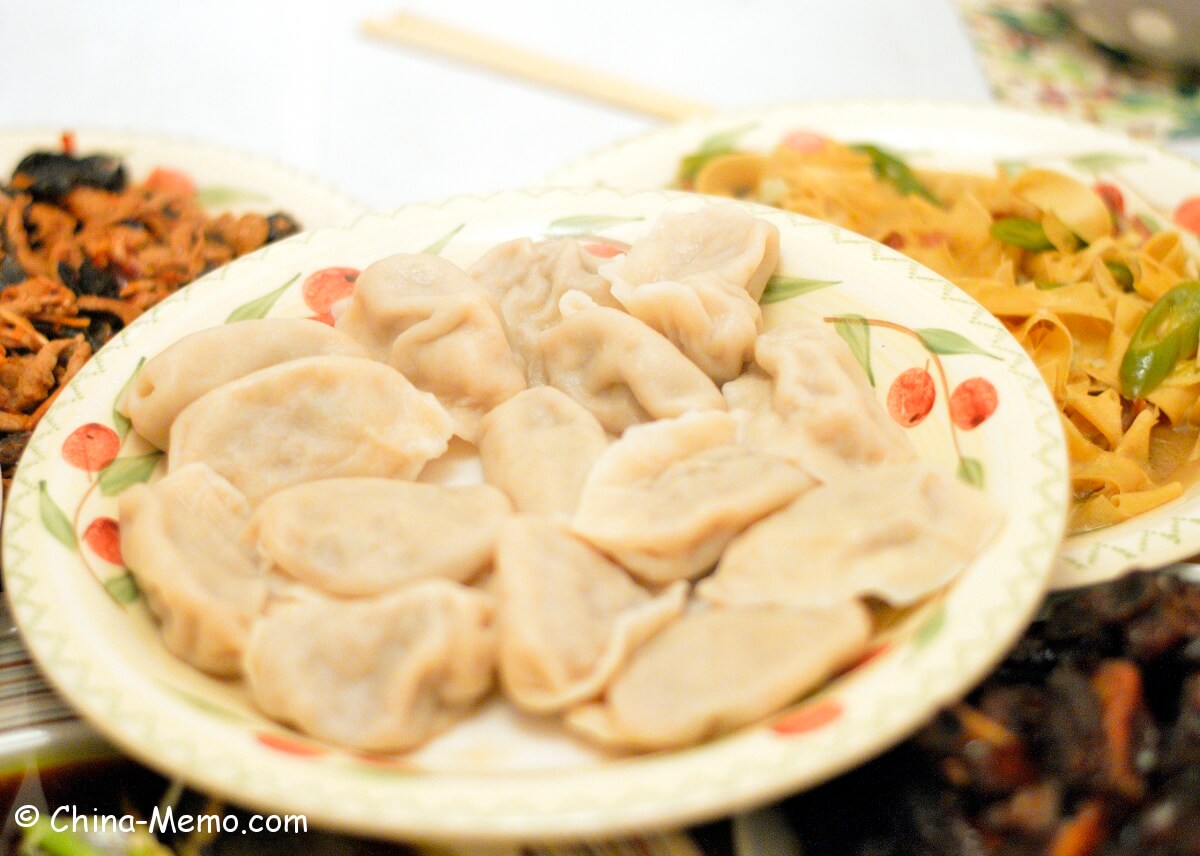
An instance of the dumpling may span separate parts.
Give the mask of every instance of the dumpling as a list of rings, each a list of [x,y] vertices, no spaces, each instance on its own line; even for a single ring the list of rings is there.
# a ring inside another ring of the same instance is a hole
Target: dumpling
[[[398,369],[418,388],[434,394],[455,419],[455,432],[472,443],[476,440],[480,416],[526,387],[524,376],[515,361],[492,298],[458,267],[438,257],[420,254],[392,256],[370,265],[358,278],[353,298],[335,325],[366,346],[374,357]]]
[[[379,597],[352,601],[312,598],[276,604],[254,625],[243,665],[252,701],[267,715],[294,725],[309,735],[350,749],[381,752],[405,750],[417,746],[465,715],[493,686],[495,655],[492,600],[481,592],[444,580],[426,580]]]
[[[274,567],[287,576],[331,595],[352,597],[376,595],[422,578],[438,577],[467,582],[489,567],[502,522],[511,512],[510,502],[498,489],[484,485],[454,487],[378,478],[342,478],[303,483],[274,493],[256,509],[247,535],[256,545],[268,568]]]
[[[785,604],[797,607],[827,607],[852,597],[871,595],[897,606],[910,604],[948,583],[993,536],[1002,517],[985,495],[920,461],[877,467],[858,477],[844,478],[818,487],[745,531],[729,545],[714,574],[696,587],[700,597],[717,604]]]
[[[256,504],[273,491],[306,481],[345,476],[373,476],[404,479],[415,478],[425,463],[445,452],[452,429],[450,418],[432,395],[418,391],[399,372],[376,362],[345,357],[310,357],[266,368],[220,387],[197,399],[178,416],[171,431],[168,461],[170,472],[196,461],[207,462]]]
[[[779,233],[775,226],[730,205],[714,205],[691,213],[663,215],[652,231],[634,244],[626,255],[602,267],[600,272],[612,281],[612,295],[631,314],[665,336],[718,384],[738,377],[744,364],[752,358],[762,318],[758,302],[779,258]]]
[[[502,323],[530,385],[546,383],[538,336],[561,319],[559,304],[561,297],[570,290],[583,292],[599,305],[619,308],[619,304],[611,297],[609,282],[597,273],[598,260],[584,251],[580,243],[569,238],[534,243],[525,237],[499,245],[485,254],[469,268],[468,273],[498,301]]]
[[[136,375],[118,405],[118,410],[129,419],[135,431],[160,449],[167,449],[171,425],[182,410],[193,401],[215,388],[260,369],[298,358],[327,355],[367,357],[365,349],[349,337],[316,320],[284,319],[247,320],[202,330],[181,339],[147,362]]]
[[[867,466],[914,459],[914,452],[901,428],[888,418],[844,340],[825,326],[795,323],[780,326],[758,337],[754,356],[759,367],[724,385],[722,394],[740,422],[740,439],[751,447],[790,459],[823,481],[848,474]]]
[[[119,499],[121,553],[153,613],[160,619],[163,642],[174,655],[202,671],[222,677],[236,675],[253,620],[265,605],[268,589],[265,576],[259,569],[254,551],[239,539],[251,516],[248,502],[235,488],[204,464],[194,463],[178,469],[151,485],[135,484],[122,493]]]
[[[635,649],[683,612],[688,586],[680,581],[654,596],[631,580],[626,572],[570,533],[561,524],[540,516],[522,515],[510,519],[504,526],[497,550],[494,580],[498,601],[500,681],[507,697],[518,706],[538,714],[556,711],[599,695]]]
[[[725,409],[725,403],[714,383],[665,338],[623,311],[599,306],[578,291],[566,294],[560,304],[565,318],[539,337],[548,384],[560,389],[593,413],[607,432],[618,435],[630,426],[655,419],[677,416],[693,410]]]
[[[524,391],[500,405],[483,418],[478,446],[484,479],[507,493],[518,511],[569,517],[575,511],[583,484],[594,462],[608,445],[608,437],[597,419],[580,404],[553,387],[541,386]]]
[[[646,583],[661,584],[694,577],[713,566],[727,543],[751,523],[784,506],[816,483],[807,473],[783,460],[734,444],[735,422],[727,412],[706,411],[632,428],[599,457],[586,483],[570,529],[609,554]]]
[[[574,709],[565,717],[567,726],[588,739],[603,745],[635,750],[647,750],[683,747],[756,721],[784,707],[855,661],[862,654],[872,630],[868,612],[855,601],[826,610],[801,610],[765,607],[693,609],[645,643],[611,684],[603,701]]]

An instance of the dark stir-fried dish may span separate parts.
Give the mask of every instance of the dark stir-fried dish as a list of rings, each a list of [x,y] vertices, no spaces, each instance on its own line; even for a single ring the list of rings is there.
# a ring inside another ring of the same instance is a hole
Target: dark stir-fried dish
[[[23,159],[0,190],[0,461],[5,489],[33,428],[63,386],[101,345],[145,310],[203,274],[239,256],[299,231],[297,223],[285,213],[210,216],[198,202],[195,187],[187,175],[159,168],[140,181],[132,181],[120,160],[105,155],[75,156],[72,136],[67,134],[61,152],[34,152]]]
[[[1005,662],[964,702],[945,711],[912,740],[882,758],[834,782],[784,805],[804,845],[804,856],[852,856],[1040,854],[1055,856],[1158,856],[1200,853],[1200,586],[1169,575],[1136,574],[1115,582],[1054,596]]]

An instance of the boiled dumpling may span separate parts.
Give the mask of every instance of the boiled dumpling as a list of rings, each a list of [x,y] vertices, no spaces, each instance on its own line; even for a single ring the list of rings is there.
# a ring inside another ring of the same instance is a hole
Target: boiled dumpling
[[[596,418],[580,404],[555,388],[544,386],[523,391],[484,416],[478,447],[485,480],[507,493],[518,511],[568,517],[575,511],[583,484],[593,464],[608,444],[608,437]]]
[[[508,698],[520,707],[538,714],[555,711],[598,696],[636,648],[681,614],[687,594],[687,583],[676,583],[654,596],[631,580],[626,572],[570,533],[561,524],[542,517],[521,514],[506,523],[498,544],[494,580],[498,603],[500,681]]]
[[[194,463],[178,469],[151,485],[135,484],[122,493],[119,500],[121,553],[153,613],[160,619],[163,642],[174,655],[203,671],[220,676],[236,675],[252,622],[263,606],[269,593],[265,576],[259,569],[253,549],[239,539],[251,515],[247,501],[235,488],[204,464]]]
[[[602,267],[601,272],[612,281],[612,295],[628,312],[671,340],[682,352],[719,384],[739,376],[745,363],[751,359],[762,319],[758,302],[779,258],[778,228],[731,205],[715,205],[691,213],[663,215],[651,232],[633,244],[628,254]]]
[[[581,735],[603,745],[635,750],[649,750],[682,747],[751,723],[777,711],[819,685],[860,656],[871,633],[871,620],[862,606],[852,601],[824,611],[763,607],[694,609],[661,631],[637,651],[626,668],[615,678],[601,702],[578,707],[567,714],[567,725]]]
[[[622,311],[597,305],[580,292],[569,292],[560,303],[565,318],[539,337],[548,383],[560,389],[593,413],[608,432],[618,435],[631,425],[660,418],[677,416],[693,410],[725,409],[725,403],[714,383],[664,337]]]
[[[919,461],[877,467],[859,477],[840,479],[818,487],[747,530],[730,544],[714,573],[696,589],[702,597],[717,604],[786,604],[798,607],[826,607],[852,597],[871,595],[897,606],[910,604],[946,584],[973,558],[995,532],[1001,516],[985,495]]]
[[[499,245],[482,256],[469,270],[470,275],[498,300],[505,331],[530,384],[543,384],[546,378],[537,337],[561,319],[559,304],[561,297],[570,290],[583,292],[599,305],[620,308],[609,292],[609,283],[597,273],[598,260],[587,253],[576,240],[562,239],[534,243],[525,237]]]
[[[309,735],[352,749],[383,752],[414,748],[465,715],[493,686],[495,654],[491,598],[478,591],[444,580],[426,580],[374,599],[346,601],[315,597],[276,604],[255,624],[245,656],[245,672],[252,701],[267,715],[292,724]]]
[[[248,534],[268,567],[275,567],[286,576],[335,596],[371,596],[423,578],[440,577],[466,582],[489,567],[501,524],[512,510],[508,500],[498,489],[484,485],[454,487],[378,478],[340,478],[305,483],[281,490],[267,498],[256,510]]]
[[[600,456],[585,484],[578,509],[570,525],[573,531],[609,554],[645,582],[659,584],[694,577],[712,567],[730,539],[752,523],[783,506],[816,483],[807,473],[779,458],[756,452],[734,443],[735,421],[727,412],[707,411],[632,428]]]
[[[396,255],[370,265],[358,278],[353,298],[336,323],[338,328],[365,345],[375,357],[399,370],[418,388],[434,394],[455,419],[456,433],[473,443],[477,437],[479,418],[490,409],[525,388],[525,378],[515,362],[491,296],[453,264],[433,255]]]
[[[365,349],[349,337],[320,322],[298,318],[286,319],[248,320],[202,330],[181,339],[147,362],[136,375],[118,404],[119,411],[129,418],[135,431],[160,449],[167,449],[171,425],[186,406],[209,391],[260,369],[298,358],[326,355],[367,357]]]
[[[741,440],[754,448],[790,459],[824,481],[868,466],[912,459],[915,455],[901,428],[888,418],[845,342],[834,331],[818,325],[795,323],[778,327],[758,337],[754,358],[759,367],[724,385],[723,392],[730,408],[739,419]]]
[[[263,369],[220,387],[197,399],[180,414],[172,427],[168,459],[170,472],[195,461],[207,462],[256,504],[275,490],[315,479],[349,476],[373,476],[414,479],[425,463],[445,452],[452,429],[450,418],[432,395],[418,391],[399,372],[376,362],[345,357],[310,357]]]

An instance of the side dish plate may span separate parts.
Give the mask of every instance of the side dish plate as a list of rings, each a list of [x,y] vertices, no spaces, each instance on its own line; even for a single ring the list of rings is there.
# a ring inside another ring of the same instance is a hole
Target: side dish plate
[[[943,169],[990,173],[1000,164],[1038,165],[1065,172],[1090,183],[1102,181],[1121,188],[1130,214],[1142,214],[1153,228],[1177,228],[1193,255],[1200,255],[1194,232],[1200,224],[1200,165],[1120,134],[1077,122],[987,105],[961,105],[912,102],[864,101],[803,104],[720,115],[680,124],[621,143],[552,173],[542,182],[547,186],[601,186],[628,190],[669,186],[674,182],[680,159],[705,145],[768,150],[793,131],[808,130],[847,142],[872,141],[905,154],[914,164]],[[1200,485],[1194,485],[1179,499],[1118,525],[1068,538],[1050,586],[1055,590],[1109,580],[1129,570],[1157,568],[1200,553]]]
[[[401,757],[363,756],[335,749],[282,728],[256,712],[236,685],[205,677],[168,654],[114,544],[117,497],[131,484],[157,476],[162,456],[140,444],[112,405],[141,362],[191,331],[241,318],[318,315],[321,290],[304,287],[319,270],[362,267],[390,253],[425,251],[464,265],[498,242],[521,236],[575,235],[588,242],[628,242],[643,234],[663,211],[692,211],[715,201],[679,193],[553,190],[456,199],[360,219],[348,227],[311,231],[234,262],[162,303],[119,335],[83,369],[43,420],[16,475],[4,523],[5,582],[13,612],[38,663],[63,695],[110,740],[151,766],[258,810],[305,815],[315,824],[376,836],[475,840],[577,838],[683,824],[744,809],[827,779],[894,744],[985,675],[1025,627],[1043,594],[1059,544],[1067,506],[1066,453],[1054,406],[1035,368],[1016,342],[983,309],[952,286],[892,250],[826,224],[767,208],[747,206],[781,230],[781,271],[768,294],[767,324],[798,317],[839,326],[885,401],[893,380],[907,369],[939,367],[945,374],[932,412],[910,435],[919,453],[985,490],[1006,515],[1001,532],[946,590],[890,621],[866,660],[771,720],[689,750],[636,757],[605,756],[586,750],[540,720],[514,717],[492,704],[415,754]],[[955,427],[946,404],[949,390],[965,382],[992,387],[997,407],[975,428]],[[117,456],[96,472],[78,446],[106,432],[123,438]]]

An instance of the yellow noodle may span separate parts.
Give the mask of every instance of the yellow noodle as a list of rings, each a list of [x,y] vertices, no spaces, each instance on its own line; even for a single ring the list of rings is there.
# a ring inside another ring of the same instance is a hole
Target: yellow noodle
[[[768,154],[736,153],[710,159],[695,177],[694,188],[705,193],[753,199],[836,223],[898,249],[958,284],[1001,320],[1027,350],[1058,403],[1072,461],[1072,483],[1077,501],[1070,524],[1073,532],[1114,523],[1171,500],[1182,488],[1174,474],[1189,456],[1165,453],[1154,431],[1177,432],[1194,459],[1200,459],[1200,360],[1187,359],[1141,403],[1121,396],[1120,366],[1131,338],[1151,304],[1178,282],[1197,277],[1197,264],[1173,231],[1147,237],[1122,216],[1113,216],[1094,189],[1064,174],[1031,168],[1016,175],[972,175],[924,169],[913,172],[940,205],[916,193],[903,194],[895,184],[875,174],[870,156],[830,140],[816,151],[802,151],[782,145]],[[1022,249],[992,237],[993,223],[1014,216],[1039,223],[1052,250]]]

